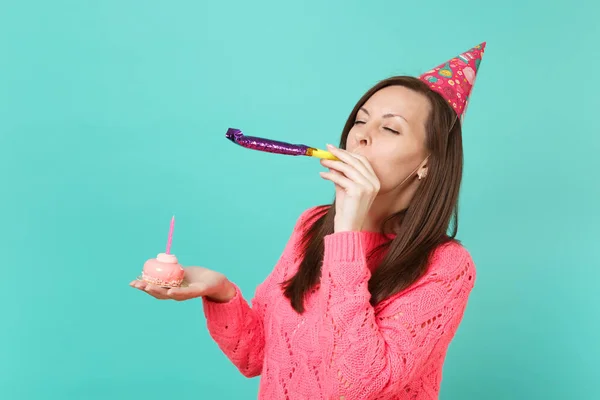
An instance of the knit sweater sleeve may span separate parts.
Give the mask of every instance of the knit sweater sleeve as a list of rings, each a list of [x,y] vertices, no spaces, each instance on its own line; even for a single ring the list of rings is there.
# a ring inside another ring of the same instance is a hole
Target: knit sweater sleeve
[[[304,212],[298,219],[291,236],[283,252],[274,269],[256,289],[250,304],[244,297],[239,287],[235,284],[236,293],[232,299],[225,303],[218,303],[205,298],[201,299],[209,333],[226,356],[246,378],[261,375],[264,357],[265,338],[263,324],[264,316],[269,304],[268,295],[277,287],[285,269],[289,267],[298,253],[297,248],[300,243],[306,224],[312,216],[316,215],[317,207],[313,207]]]
[[[475,269],[468,252],[456,243],[446,244],[434,252],[428,273],[405,291],[386,300],[374,308],[370,303],[368,284],[371,273],[367,267],[360,232],[339,232],[325,237],[325,250],[321,282],[321,303],[323,310],[319,340],[324,362],[327,398],[351,400],[356,399],[378,399],[403,390],[415,376],[421,373],[428,360],[443,356],[460,322],[475,279]]]

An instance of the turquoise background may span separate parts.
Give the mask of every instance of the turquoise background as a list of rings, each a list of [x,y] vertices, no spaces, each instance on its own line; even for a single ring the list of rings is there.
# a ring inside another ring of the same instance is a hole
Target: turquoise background
[[[17,1],[0,5],[0,210],[3,289],[0,293],[0,399],[255,399],[259,379],[246,379],[237,372],[208,336],[200,301],[161,302],[129,287],[145,260],[163,250],[171,215],[177,216],[173,250],[185,265],[203,265],[223,272],[249,295],[271,270],[288,238],[297,216],[307,207],[332,200],[332,186],[318,176],[321,166],[314,159],[277,156],[238,148],[223,138],[227,127],[238,127],[251,134],[318,146],[337,141],[347,115],[359,96],[378,80],[393,74],[418,74],[484,41],[489,42],[464,126],[466,160],[459,235],[477,263],[479,277],[467,313],[447,356],[441,399],[598,399],[599,380],[600,214],[598,94],[598,2],[568,2],[395,1],[203,2],[186,0],[158,1]]]

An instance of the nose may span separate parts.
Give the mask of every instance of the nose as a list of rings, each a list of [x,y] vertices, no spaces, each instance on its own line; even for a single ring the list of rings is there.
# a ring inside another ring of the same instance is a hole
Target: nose
[[[360,146],[367,146],[371,144],[372,140],[372,139],[369,128],[368,129],[365,125],[364,129],[359,130],[355,135],[357,144]]]

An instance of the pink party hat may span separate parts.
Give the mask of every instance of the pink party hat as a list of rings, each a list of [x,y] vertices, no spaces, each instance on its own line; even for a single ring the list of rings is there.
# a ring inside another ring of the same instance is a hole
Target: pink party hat
[[[423,81],[433,90],[441,94],[455,111],[462,122],[476,78],[477,72],[485,50],[486,42],[484,42],[421,75],[419,78]]]

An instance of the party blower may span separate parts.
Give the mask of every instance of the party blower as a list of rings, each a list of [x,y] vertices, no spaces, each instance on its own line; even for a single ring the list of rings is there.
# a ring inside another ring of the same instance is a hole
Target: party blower
[[[322,159],[337,160],[339,159],[327,151],[312,147],[300,144],[294,144],[251,136],[245,136],[240,129],[229,128],[226,134],[226,138],[236,144],[249,149],[272,153],[296,156],[308,156]]]

